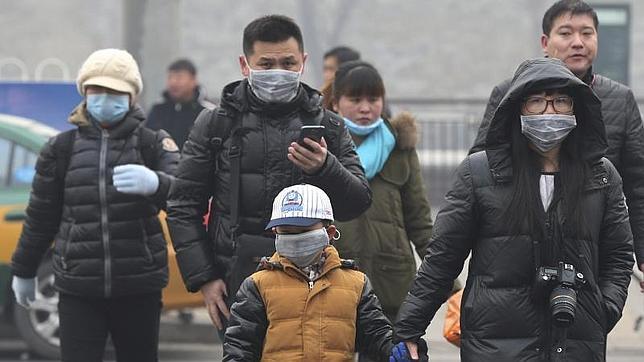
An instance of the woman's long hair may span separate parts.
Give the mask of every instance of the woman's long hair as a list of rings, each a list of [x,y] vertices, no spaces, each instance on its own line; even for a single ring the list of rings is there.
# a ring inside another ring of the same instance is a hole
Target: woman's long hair
[[[511,128],[511,143],[513,178],[513,189],[509,206],[505,212],[504,219],[509,221],[511,235],[516,236],[527,232],[534,238],[542,238],[537,208],[542,206],[540,197],[539,184],[541,165],[541,156],[529,147],[527,138],[521,133],[521,124],[518,120],[520,113],[517,106]],[[585,182],[591,171],[587,161],[583,159],[578,139],[579,135],[578,129],[573,129],[563,142],[559,157],[559,182],[563,203],[564,219],[566,223],[565,231],[577,238],[583,238],[587,233],[583,211],[582,199]],[[575,113],[578,124],[584,120],[584,109],[575,105]]]

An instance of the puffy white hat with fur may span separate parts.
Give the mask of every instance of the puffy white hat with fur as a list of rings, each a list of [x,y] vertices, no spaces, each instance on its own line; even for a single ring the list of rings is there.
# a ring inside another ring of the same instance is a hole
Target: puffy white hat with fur
[[[143,86],[139,69],[137,63],[130,53],[124,50],[108,48],[95,51],[84,62],[79,71],[76,82],[78,91],[81,95],[85,95],[85,90],[88,85],[96,85],[131,94],[131,101],[141,92]]]

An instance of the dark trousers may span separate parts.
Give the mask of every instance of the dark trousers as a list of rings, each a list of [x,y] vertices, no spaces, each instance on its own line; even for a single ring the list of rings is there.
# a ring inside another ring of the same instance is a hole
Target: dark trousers
[[[158,362],[158,344],[160,311],[162,306],[161,297],[161,291],[151,293],[112,298],[90,298],[60,293],[58,306],[60,322],[60,335],[62,362],[87,362],[102,361],[108,334],[110,335],[116,352],[116,358],[118,362]]]

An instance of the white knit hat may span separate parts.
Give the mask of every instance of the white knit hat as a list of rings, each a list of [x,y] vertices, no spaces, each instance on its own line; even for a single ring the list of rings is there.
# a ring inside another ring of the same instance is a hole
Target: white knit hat
[[[87,85],[96,85],[122,92],[129,93],[132,99],[141,92],[143,86],[139,69],[137,63],[130,53],[124,50],[107,48],[95,51],[84,62],[79,71],[76,83],[79,93],[84,96]]]
[[[285,188],[274,199],[271,219],[266,228],[267,229],[277,226],[289,225],[290,226],[310,226],[322,220],[326,220],[333,221],[333,212],[330,200],[326,193],[318,187],[307,184],[300,184]]]

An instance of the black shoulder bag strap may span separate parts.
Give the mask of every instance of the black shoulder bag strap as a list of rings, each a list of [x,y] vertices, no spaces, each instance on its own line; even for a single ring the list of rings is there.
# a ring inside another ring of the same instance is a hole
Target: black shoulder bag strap
[[[228,155],[230,160],[231,174],[230,180],[231,196],[231,239],[233,250],[235,250],[240,226],[239,220],[240,194],[241,168],[243,121],[244,116],[242,115],[239,119],[240,126],[231,133],[231,143]]]
[[[57,135],[53,145],[54,147],[54,152],[56,156],[56,178],[60,181],[63,188],[64,188],[64,181],[69,165],[75,139],[77,133],[77,129],[72,129],[63,132]]]

